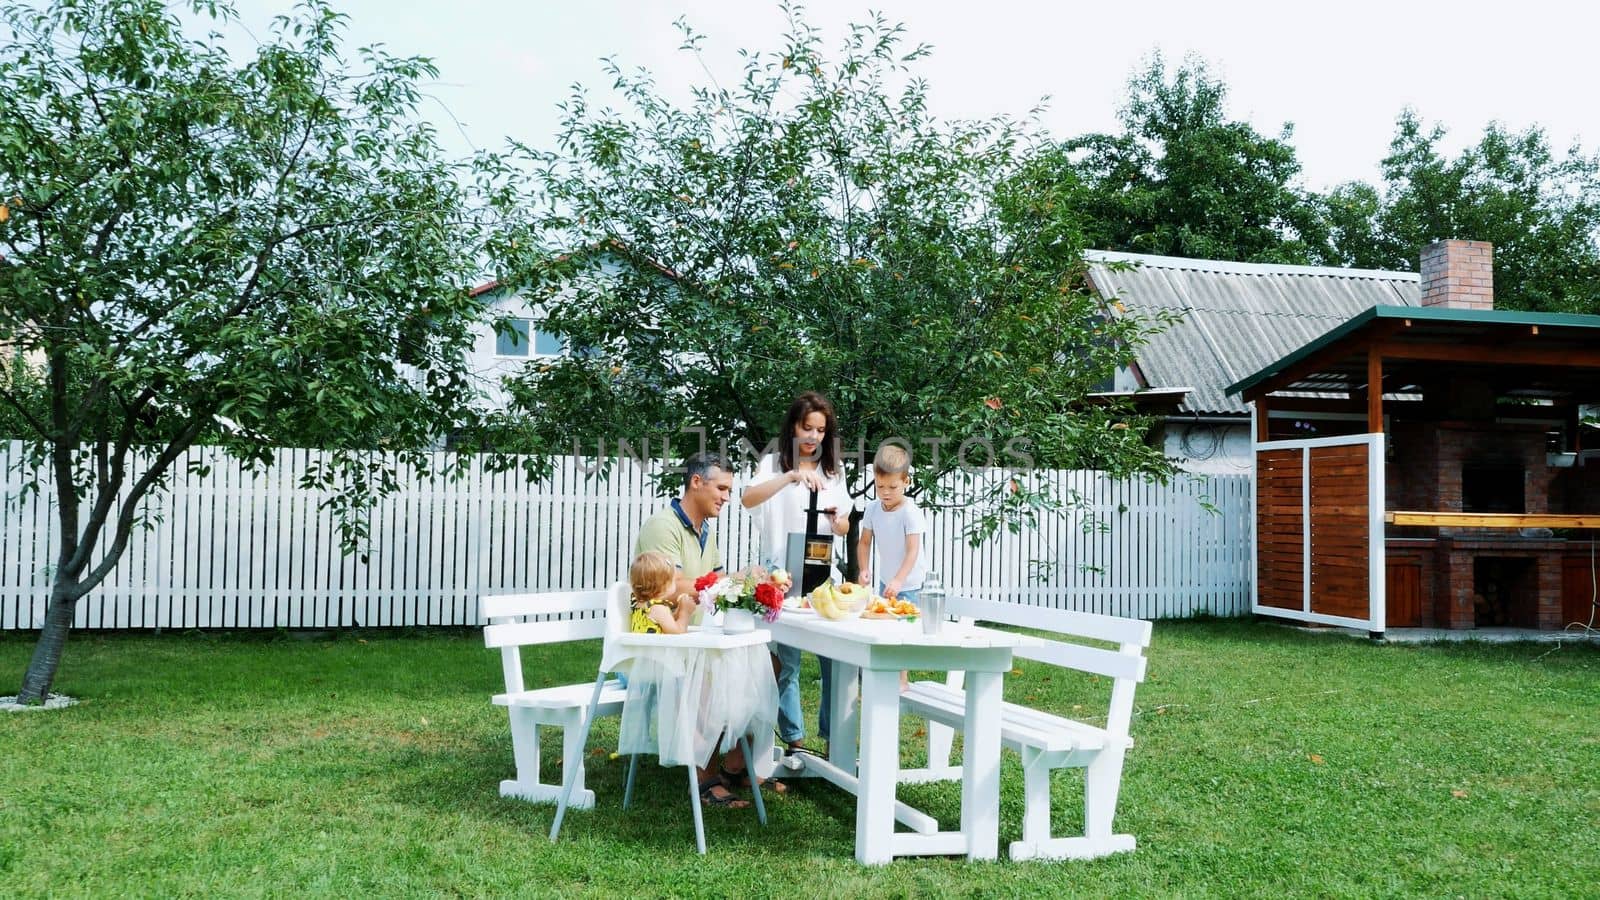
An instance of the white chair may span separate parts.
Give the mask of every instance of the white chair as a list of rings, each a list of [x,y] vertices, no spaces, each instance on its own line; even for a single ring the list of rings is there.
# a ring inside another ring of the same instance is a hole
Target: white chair
[[[564,770],[577,773],[572,802],[581,809],[593,806],[594,794],[584,786],[584,762],[579,734],[590,698],[589,682],[529,689],[525,682],[521,648],[603,637],[612,590],[601,591],[492,594],[482,597],[481,607],[487,622],[484,632],[486,646],[501,650],[505,692],[493,696],[493,703],[508,710],[516,773],[515,778],[500,781],[500,795],[538,802],[558,802],[563,785],[540,782],[540,736],[542,729],[562,728]],[[619,715],[626,693],[618,682],[607,682],[599,704],[588,710],[588,715]]]
[[[771,638],[764,630],[732,635],[704,631],[681,635],[635,634],[630,631],[631,605],[630,589],[626,583],[617,583],[607,606],[603,654],[592,692],[588,715],[584,717],[578,742],[580,750],[586,744],[589,728],[606,688],[608,676],[625,663],[645,652],[666,650],[682,653],[703,653],[707,651],[738,649],[767,643]],[[706,851],[698,775],[695,765],[686,765],[695,829],[697,850],[703,855]],[[552,842],[557,839],[578,774],[573,767],[565,771],[563,790],[550,834]],[[631,754],[623,802],[624,810],[630,805],[640,754]],[[766,825],[766,814],[760,790],[752,790],[758,821]],[[748,736],[741,736],[740,743],[752,773],[754,760]],[[630,683],[630,692],[638,686]]]

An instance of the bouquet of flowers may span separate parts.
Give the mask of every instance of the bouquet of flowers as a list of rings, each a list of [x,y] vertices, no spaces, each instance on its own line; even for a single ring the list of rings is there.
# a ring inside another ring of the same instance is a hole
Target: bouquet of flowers
[[[782,611],[784,596],[792,583],[789,575],[782,568],[767,574],[758,567],[731,575],[711,573],[701,576],[694,584],[700,605],[711,611],[742,609],[761,616],[768,622],[775,621]]]

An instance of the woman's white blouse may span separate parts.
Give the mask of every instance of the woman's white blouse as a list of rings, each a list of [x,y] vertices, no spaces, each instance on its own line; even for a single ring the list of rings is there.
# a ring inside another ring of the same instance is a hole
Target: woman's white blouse
[[[787,535],[796,532],[803,533],[806,528],[806,517],[811,494],[803,483],[789,483],[751,512],[756,513],[760,539],[761,564],[770,567],[786,566]],[[840,472],[825,481],[824,488],[819,492],[817,506],[819,511],[833,505],[841,514],[848,514],[852,504],[841,465]],[[780,474],[777,454],[768,454],[760,460],[751,485],[758,485]],[[818,528],[831,530],[831,521],[819,513]],[[835,557],[840,553],[840,539],[835,535]]]

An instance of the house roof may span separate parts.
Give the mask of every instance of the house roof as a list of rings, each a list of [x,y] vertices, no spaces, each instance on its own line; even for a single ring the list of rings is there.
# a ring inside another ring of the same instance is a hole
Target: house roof
[[[1386,362],[1386,381],[1390,370],[1399,369],[1402,383],[1448,364],[1452,374],[1463,372],[1466,366],[1516,367],[1531,389],[1554,387],[1540,381],[1551,376],[1545,370],[1585,364],[1592,369],[1600,355],[1600,315],[1453,308],[1440,306],[1418,307],[1379,306],[1360,312],[1334,329],[1227,387],[1229,394],[1243,395],[1271,382],[1270,390],[1327,390],[1331,386],[1363,384],[1366,379],[1365,340],[1387,340],[1380,353],[1402,361],[1398,367]],[[1561,371],[1555,380],[1593,388],[1597,378]],[[1344,341],[1348,349],[1329,350]]]
[[[1091,282],[1102,298],[1119,301],[1134,312],[1171,311],[1184,318],[1151,338],[1137,353],[1137,366],[1151,388],[1186,386],[1191,390],[1178,408],[1180,413],[1248,415],[1248,407],[1238,395],[1229,395],[1228,388],[1330,332],[1357,315],[1376,306],[1416,307],[1420,299],[1420,279],[1417,273],[1289,265],[1241,263],[1092,250],[1086,254]]]
[[[591,245],[588,250],[597,252],[601,255],[617,255],[645,266],[672,280],[682,280],[683,276],[676,271],[657,260],[639,252],[622,239],[613,237]],[[510,286],[497,277],[469,289],[469,296],[475,297]],[[557,261],[565,260],[573,254],[563,253],[556,257]]]

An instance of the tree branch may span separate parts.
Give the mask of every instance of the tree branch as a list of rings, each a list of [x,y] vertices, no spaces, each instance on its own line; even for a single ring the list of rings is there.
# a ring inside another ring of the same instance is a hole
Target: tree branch
[[[194,416],[184,430],[165,447],[151,466],[134,483],[120,507],[114,537],[101,562],[88,572],[78,585],[80,597],[100,583],[115,567],[131,536],[140,503],[152,487],[165,476],[174,461],[188,449],[210,421],[211,417],[209,413]],[[95,531],[99,531],[99,524],[95,524]]]
[[[42,440],[49,440],[51,433],[47,426],[21,404],[20,400],[8,388],[0,387],[0,400],[13,409],[24,421],[31,428],[37,433]]]

